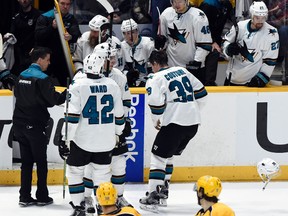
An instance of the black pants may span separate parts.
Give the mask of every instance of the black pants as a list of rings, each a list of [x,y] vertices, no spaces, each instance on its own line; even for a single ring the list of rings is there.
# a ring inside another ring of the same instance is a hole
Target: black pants
[[[214,52],[210,52],[206,57],[205,64],[205,81],[204,85],[207,86],[215,86],[216,84],[217,71],[218,65],[218,59],[220,55],[220,53],[216,51],[212,51]]]
[[[47,138],[45,134],[45,128],[38,125],[34,126],[30,124],[14,124],[14,133],[15,139],[19,142],[21,159],[21,182],[20,195],[20,199],[26,199],[31,197],[32,174],[34,162],[36,163],[37,167],[37,185],[36,198],[39,200],[46,200],[48,196],[47,179],[48,168],[47,165]]]

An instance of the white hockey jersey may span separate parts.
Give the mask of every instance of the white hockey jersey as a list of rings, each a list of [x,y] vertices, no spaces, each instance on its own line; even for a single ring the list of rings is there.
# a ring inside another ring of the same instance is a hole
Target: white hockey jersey
[[[120,88],[121,92],[121,96],[125,113],[125,117],[128,117],[129,110],[131,106],[131,95],[127,82],[127,78],[119,69],[115,68],[113,68],[109,74],[108,77],[112,79],[117,83]]]
[[[99,152],[110,151],[115,147],[116,141],[115,135],[121,135],[124,128],[124,111],[122,103],[120,88],[115,81],[109,78],[103,77],[99,79],[91,79],[83,77],[85,78],[74,80],[73,81],[69,88],[70,99],[68,109],[68,139],[73,141],[83,150],[91,152]]]
[[[83,69],[83,61],[87,55],[91,54],[93,51],[95,47],[92,47],[89,42],[90,31],[86,31],[88,32],[84,32],[80,38],[77,41],[76,49],[73,55],[73,61],[75,68],[76,71]],[[116,49],[117,49],[117,57],[116,55],[117,63],[113,66],[115,67],[122,71],[123,71],[124,67],[123,53],[122,52],[121,46],[121,42],[117,37],[113,36],[112,37],[112,47]]]
[[[251,20],[246,20],[238,22],[238,26],[239,30],[237,38],[237,42],[242,46],[246,46],[251,60],[245,57],[240,54],[232,58],[227,55],[227,48],[229,44],[235,42],[235,38],[236,34],[235,28],[233,25],[230,31],[226,33],[225,37],[225,41],[223,44],[223,51],[225,55],[229,60],[227,68],[226,75],[228,78],[230,71],[232,74],[231,79],[231,83],[242,85],[244,85],[252,79],[258,72],[262,72],[269,77],[270,77],[274,69],[278,55],[279,49],[279,37],[277,29],[265,22],[262,28],[256,31],[250,28],[250,24]]]
[[[180,66],[185,67],[189,62],[194,60],[202,63],[202,68],[204,65],[205,59],[211,49],[212,40],[210,31],[209,26],[208,20],[204,12],[194,7],[190,7],[185,13],[181,14],[177,14],[173,8],[169,7],[164,10],[160,16],[160,26],[159,26],[161,34],[165,36],[168,40],[167,44],[168,66]]]
[[[200,124],[201,121],[200,116],[200,110],[204,104],[207,97],[207,92],[205,88],[201,82],[183,67],[170,67],[172,68],[163,69],[156,73],[150,76],[145,86],[148,94],[147,101],[152,113],[152,119],[155,126],[158,120],[160,120],[162,126],[165,126],[171,123],[173,123],[184,126],[188,126],[193,125]]]
[[[124,108],[125,113],[125,117],[128,117],[128,113],[131,106],[131,95],[127,82],[127,78],[119,69],[115,68],[113,68],[109,74],[108,77],[114,80],[118,85],[121,91],[121,96]],[[87,77],[87,74],[82,71],[80,71],[76,73],[73,79],[74,80],[85,78]]]
[[[124,40],[121,42],[121,46],[124,58],[125,63],[132,63],[135,69],[136,69],[140,72],[139,79],[142,81],[147,81],[143,78],[148,75],[147,71],[147,67],[149,67],[148,58],[149,60],[150,55],[155,48],[154,45],[154,41],[152,38],[143,36],[139,36],[139,39],[137,44],[135,44],[133,48]]]

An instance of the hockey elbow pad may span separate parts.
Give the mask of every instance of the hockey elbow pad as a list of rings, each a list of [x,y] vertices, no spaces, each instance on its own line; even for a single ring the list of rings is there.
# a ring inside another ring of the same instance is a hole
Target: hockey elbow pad
[[[267,83],[268,83],[270,79],[267,75],[262,72],[258,72],[247,84],[248,87],[265,87]]]
[[[163,35],[157,35],[155,39],[155,49],[157,50],[159,50],[163,49],[166,43],[166,39],[167,40],[165,36]]]

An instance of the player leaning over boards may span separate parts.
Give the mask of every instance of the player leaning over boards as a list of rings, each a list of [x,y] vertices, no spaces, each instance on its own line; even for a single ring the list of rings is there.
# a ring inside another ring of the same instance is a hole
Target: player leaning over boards
[[[199,210],[195,216],[235,216],[234,212],[230,207],[223,203],[218,203],[219,199],[218,198],[222,190],[222,186],[221,182],[219,178],[207,175],[199,178],[196,184],[195,183],[194,189],[197,193],[198,204],[203,208]]]
[[[208,20],[204,12],[197,8],[189,6],[188,0],[170,0],[172,7],[167,8],[162,13],[159,20],[160,24],[158,30],[162,36],[157,36],[155,40],[155,49],[165,48],[168,56],[168,66],[178,66],[185,67],[204,84],[205,82],[205,75],[204,64],[206,57],[211,49],[212,40]],[[166,41],[166,45],[164,45]]]
[[[229,61],[226,73],[226,79],[224,85],[235,85],[253,87],[265,87],[268,82],[276,64],[279,50],[279,38],[277,29],[267,23],[268,9],[263,1],[254,1],[250,7],[250,13],[251,19],[238,22],[237,26],[232,26],[231,30],[225,35],[225,41],[223,45],[223,49],[224,53],[229,60]]]
[[[204,104],[207,94],[206,90],[202,83],[186,69],[182,67],[168,67],[167,63],[168,61],[165,51],[153,51],[148,61],[152,64],[152,69],[155,74],[150,76],[147,81],[146,88],[148,94],[147,101],[151,111],[154,127],[159,131],[152,146],[152,150],[149,177],[149,190],[146,197],[139,199],[143,209],[149,210],[157,212],[157,205],[161,204],[166,205],[165,202],[168,197],[168,185],[164,181],[169,181],[173,171],[173,159],[174,155],[180,155],[186,147],[189,141],[196,135],[200,121],[200,110]]]
[[[96,196],[99,203],[103,211],[104,212],[100,215],[106,216],[110,215],[125,216],[139,216],[141,215],[137,210],[130,206],[120,207],[117,204],[117,191],[113,184],[109,182],[105,182],[107,183],[101,183],[98,188],[96,192]]]
[[[67,176],[69,184],[69,188],[70,196],[72,200],[71,204],[74,209],[73,216],[85,216],[84,195],[84,182],[83,180],[85,167],[90,163],[92,170],[92,179],[95,185],[99,185],[102,182],[108,182],[111,178],[111,171],[110,166],[112,158],[112,152],[115,146],[116,140],[116,135],[121,135],[124,128],[124,111],[122,101],[120,88],[114,80],[105,77],[102,73],[107,53],[103,50],[97,50],[96,52],[89,55],[84,59],[84,67],[83,69],[87,76],[73,81],[69,88],[68,121],[68,139],[70,144],[70,155],[69,151],[64,154],[68,155],[67,162]],[[61,145],[66,145],[66,142],[63,141]],[[69,149],[68,145],[66,149]]]

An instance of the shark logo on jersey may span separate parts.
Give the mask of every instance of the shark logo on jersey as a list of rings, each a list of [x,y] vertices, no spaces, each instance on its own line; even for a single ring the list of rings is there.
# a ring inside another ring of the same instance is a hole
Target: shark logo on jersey
[[[186,39],[185,37],[186,33],[186,29],[182,30],[179,30],[183,32],[181,33],[180,33],[176,25],[175,24],[174,22],[173,25],[174,29],[168,27],[169,33],[171,33],[167,35],[170,36],[175,42],[175,44],[179,41],[183,43],[186,43]]]
[[[255,53],[254,51],[256,50],[254,48],[251,53],[250,51],[249,51],[245,42],[244,40],[243,42],[243,46],[241,46],[240,53],[243,58],[243,61],[247,60],[251,62],[254,62],[254,58],[253,57]]]
[[[143,60],[139,60],[139,61],[134,60],[134,64],[135,66],[133,67],[141,73],[146,73],[145,65],[146,63],[144,59]]]
[[[272,34],[274,37],[277,32],[277,30],[275,29],[269,29],[269,33],[267,34]]]
[[[199,13],[199,17],[200,15],[203,19],[205,16],[205,14],[204,13],[200,11]]]

